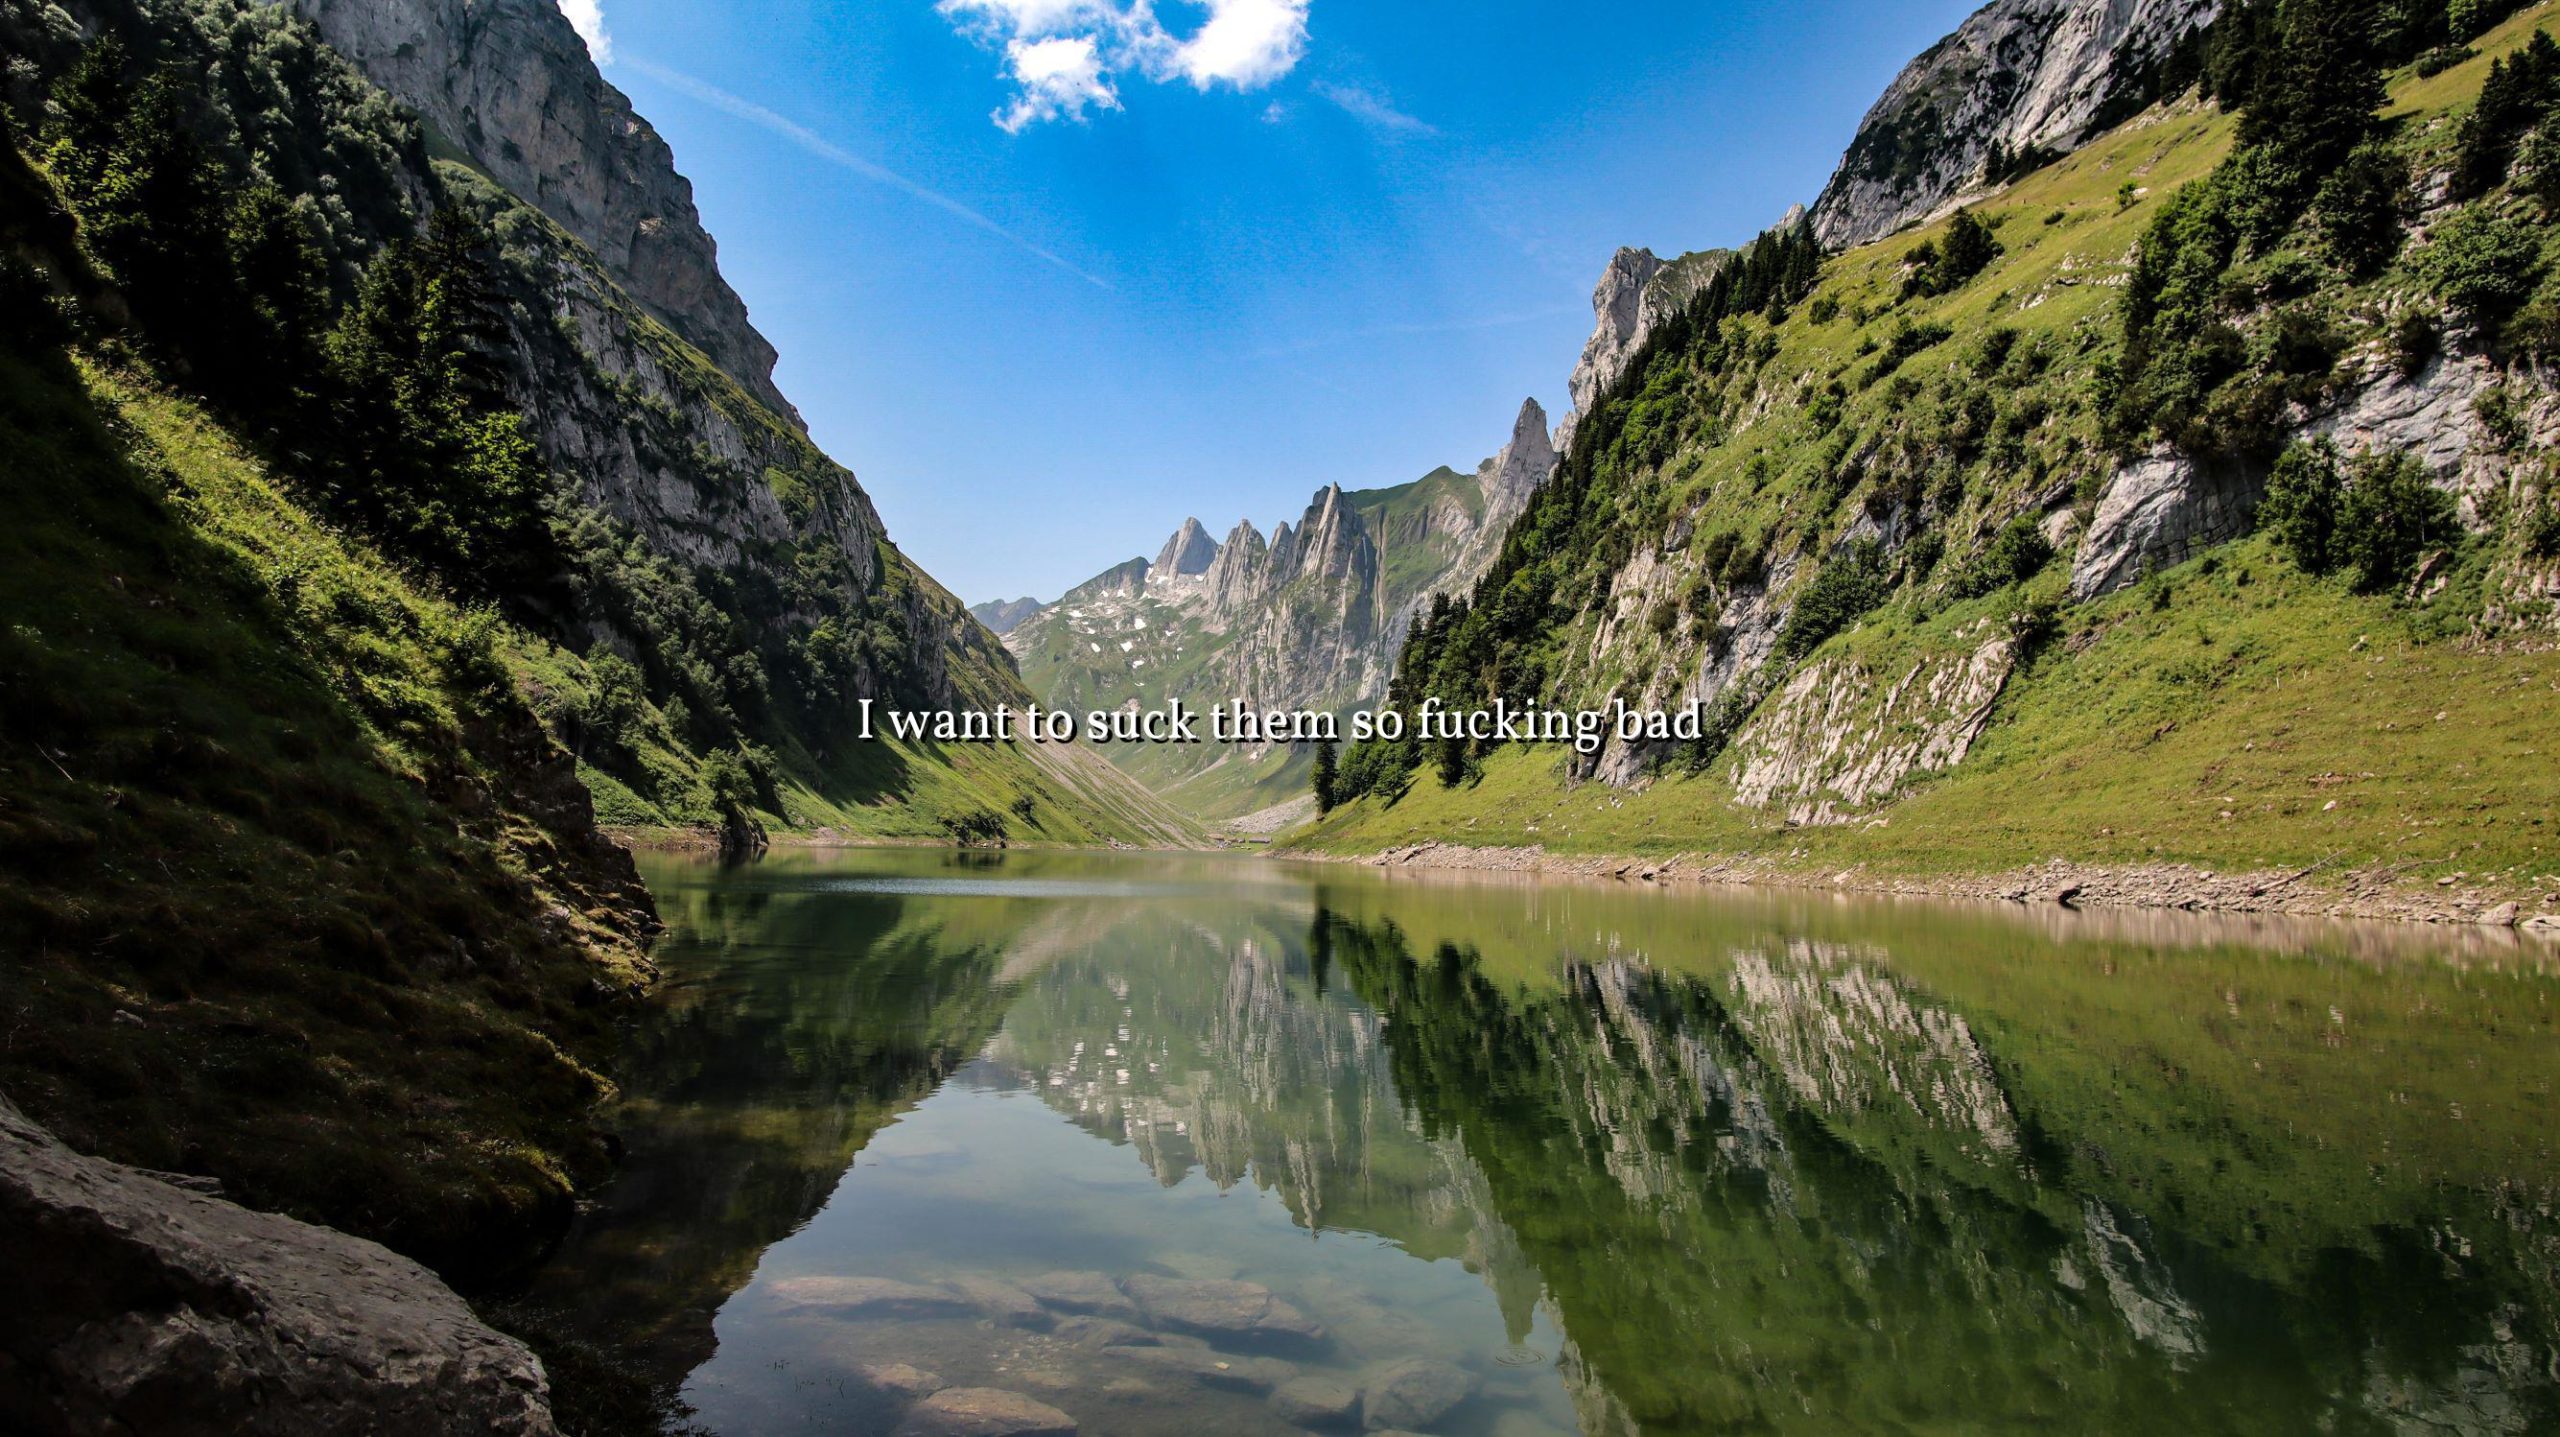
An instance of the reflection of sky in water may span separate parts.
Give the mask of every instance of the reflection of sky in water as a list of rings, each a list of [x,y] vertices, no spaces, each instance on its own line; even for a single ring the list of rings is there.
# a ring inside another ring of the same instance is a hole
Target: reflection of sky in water
[[[599,1331],[637,1328],[715,1432],[891,1431],[901,1409],[864,1370],[898,1362],[1056,1405],[1099,1434],[1295,1432],[1230,1370],[1178,1372],[1076,1336],[1063,1308],[1026,1327],[952,1286],[1074,1273],[1259,1284],[1328,1330],[1287,1372],[1358,1388],[1395,1361],[1447,1364],[1473,1394],[1415,1428],[1450,1437],[1740,1430],[2556,1431],[2551,1104],[2560,1093],[2560,986],[2541,965],[2485,963],[2443,938],[2446,955],[2367,953],[2368,930],[2175,929],[2044,914],[1557,886],[1448,887],[1228,860],[910,851],[801,855],[725,872],[658,861],[668,981],[620,1071],[629,1164],[547,1279]],[[913,1283],[926,1312],[805,1302],[809,1282]],[[1261,1362],[1223,1339],[1206,1361]]]
[[[873,1321],[791,1311],[774,1297],[796,1278],[862,1273],[924,1284],[962,1276],[1022,1280],[1061,1270],[1258,1281],[1328,1327],[1325,1350],[1286,1358],[1301,1378],[1359,1383],[1363,1370],[1393,1359],[1424,1356],[1468,1370],[1479,1388],[1471,1401],[1433,1425],[1438,1432],[1560,1437],[1576,1429],[1570,1398],[1551,1363],[1512,1368],[1504,1316],[1486,1282],[1455,1259],[1424,1260],[1369,1232],[1307,1231],[1278,1193],[1246,1182],[1223,1187],[1194,1172],[1167,1186],[1121,1144],[1101,1142],[1028,1092],[990,1090],[983,1065],[976,1066],[877,1135],[807,1226],[767,1250],[751,1284],[726,1303],[716,1319],[719,1353],[685,1383],[698,1422],[721,1434],[871,1430],[861,1424],[881,1409],[858,1384],[830,1378],[864,1364],[911,1363],[957,1385],[1013,1389],[1073,1414],[1087,1433],[1202,1437],[1211,1433],[1290,1433],[1261,1396],[1166,1379],[1139,1360],[975,1318]],[[1551,1321],[1539,1319],[1527,1346],[1551,1358],[1560,1348]]]

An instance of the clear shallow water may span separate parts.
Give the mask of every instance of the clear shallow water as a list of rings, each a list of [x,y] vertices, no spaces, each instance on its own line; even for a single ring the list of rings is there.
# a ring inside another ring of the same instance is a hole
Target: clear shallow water
[[[888,1432],[906,1407],[887,1364],[1028,1395],[1100,1433],[1296,1432],[1311,1412],[1267,1395],[1365,1396],[1370,1418],[1448,1434],[1800,1431],[2530,1432],[2560,1430],[2560,1216],[2554,1216],[2560,989],[2548,947],[2515,936],[2258,924],[1401,876],[1240,860],[882,850],[784,855],[741,869],[660,856],[645,865],[669,922],[664,993],[630,1037],[616,1119],[629,1159],[535,1292],[575,1327],[637,1348],[712,1432]]]

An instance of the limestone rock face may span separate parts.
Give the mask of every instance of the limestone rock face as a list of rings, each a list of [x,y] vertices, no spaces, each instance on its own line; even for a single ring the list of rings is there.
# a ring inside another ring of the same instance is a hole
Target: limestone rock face
[[[2158,72],[2177,44],[2214,19],[2222,0],[1994,0],[1906,67],[1864,118],[1845,156],[1810,213],[1816,235],[1828,248],[1848,248],[1871,241],[2005,178],[1999,167],[2031,152],[2068,153],[2157,98]]]
[[[1208,536],[1196,517],[1191,517],[1170,537],[1152,566],[1158,572],[1187,576],[1204,573],[1218,556],[1218,544]]]
[[[1534,398],[1525,399],[1518,413],[1509,443],[1479,471],[1488,504],[1487,525],[1506,529],[1508,522],[1525,508],[1531,495],[1553,474],[1559,456],[1551,440],[1546,413]],[[1497,545],[1486,545],[1488,554]]]
[[[578,504],[627,529],[682,574],[711,570],[737,591],[797,594],[795,602],[741,627],[768,665],[821,623],[853,613],[903,634],[914,696],[937,705],[1019,689],[998,642],[891,546],[878,513],[850,471],[818,451],[771,379],[774,350],[749,324],[664,142],[599,71],[551,0],[291,0],[292,10],[329,45],[317,63],[343,66],[417,111],[428,128],[472,159],[409,176],[413,198],[435,195],[487,223],[505,336],[499,346],[504,386],[547,466],[576,481]],[[608,596],[563,617],[576,645],[630,651],[647,643]],[[845,699],[881,696],[878,673],[850,674]]]
[[[1233,616],[1260,596],[1269,546],[1263,534],[1248,521],[1238,521],[1205,573],[1204,589],[1210,612],[1223,616]]]
[[[1579,420],[1622,374],[1658,325],[1678,311],[1733,257],[1730,250],[1697,251],[1666,263],[1644,248],[1620,248],[1607,266],[1593,293],[1595,325],[1568,383],[1574,406],[1559,426],[1552,448],[1566,449]]]
[[[2184,456],[2164,447],[2121,468],[2104,492],[2074,565],[2072,593],[2076,601],[2094,598],[2137,581],[2144,572],[2172,566],[2245,532],[2263,494],[2263,480],[2236,470],[2206,471]]]
[[[2438,483],[2472,506],[2467,512],[2477,522],[2477,501],[2505,479],[2508,465],[2478,414],[2477,402],[2499,375],[2482,355],[2457,353],[2440,356],[2414,377],[2404,376],[2379,352],[2357,358],[2356,382],[2333,406],[2304,417],[2294,432],[2300,437],[2330,440],[2345,456],[2380,449],[2412,453]],[[2144,572],[2173,566],[2247,530],[2263,493],[2263,475],[2234,466],[2202,466],[2165,447],[2122,467],[2106,488],[2075,560],[2071,593],[2078,600],[2093,598],[2137,581]],[[2559,435],[2548,416],[2528,441],[2544,447]]]
[[[2014,645],[2005,636],[1988,638],[1973,649],[1920,660],[1903,672],[1879,675],[1846,658],[1808,664],[1733,741],[1735,797],[1747,805],[1783,811],[1790,823],[1835,824],[1855,821],[1896,795],[1905,779],[1916,773],[1952,768],[1963,759],[1988,722],[1992,708],[2015,666]]]
[[[552,1434],[545,1370],[523,1345],[486,1327],[432,1272],[376,1244],[278,1215],[258,1213],[117,1164],[76,1154],[0,1099],[0,1250],[8,1253],[13,1298],[0,1313],[0,1429],[39,1434],[150,1433],[160,1437],[225,1434],[331,1437],[335,1434]]]
[[[595,252],[623,287],[777,413],[799,420],[772,381],[776,352],[750,322],[744,304],[718,272],[714,241],[702,227],[689,182],[675,169],[671,149],[619,90],[603,79],[578,35],[551,0],[292,0],[328,42],[378,85],[416,109],[425,120],[513,193],[531,203]]]
[[[1645,287],[1663,270],[1663,262],[1648,249],[1622,247],[1613,255],[1593,291],[1594,328],[1575,367],[1569,386],[1576,415],[1589,411],[1607,385],[1614,380],[1641,340],[1642,297]]]

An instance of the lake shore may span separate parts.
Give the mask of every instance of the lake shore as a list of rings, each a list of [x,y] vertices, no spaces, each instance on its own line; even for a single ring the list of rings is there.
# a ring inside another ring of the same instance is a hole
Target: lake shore
[[[1293,851],[1274,856],[1393,869],[1405,867],[1530,874],[1663,885],[1729,884],[2049,905],[2343,918],[2515,929],[2560,942],[2560,889],[2466,884],[2459,876],[2419,886],[2405,881],[2403,864],[2222,872],[2184,863],[2124,865],[2063,861],[1975,874],[1915,874],[1711,854],[1681,854],[1668,857],[1553,853],[1541,846],[1472,846],[1428,841],[1364,854]]]
[[[2225,871],[2188,863],[2113,864],[2065,860],[1972,873],[1915,873],[1741,855],[1682,853],[1668,857],[1553,852],[1542,846],[1464,845],[1432,840],[1363,853],[1220,845],[1215,848],[1119,851],[1248,852],[1267,858],[1377,867],[1504,873],[1660,885],[1735,885],[2054,906],[2331,918],[2512,929],[2560,942],[2560,887],[2468,882],[2463,875],[2413,883],[2405,875],[2412,865],[2323,863],[2301,868],[2253,867]],[[941,848],[948,843],[854,835],[823,829],[773,832],[772,846],[804,849]],[[677,851],[718,849],[717,832],[691,829],[613,829],[610,836],[633,847]]]

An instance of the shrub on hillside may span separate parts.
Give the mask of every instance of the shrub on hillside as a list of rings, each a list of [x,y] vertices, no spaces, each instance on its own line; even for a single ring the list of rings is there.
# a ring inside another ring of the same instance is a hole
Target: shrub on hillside
[[[2004,252],[1988,226],[1966,209],[1956,211],[1943,238],[1924,241],[1910,253],[1901,295],[1906,298],[1948,294],[1963,286]]]
[[[1004,846],[1008,833],[1002,815],[986,808],[973,808],[944,816],[940,822],[947,836],[960,846]]]
[[[2411,308],[2403,313],[2394,324],[2391,333],[2391,347],[2396,369],[2404,379],[2416,379],[2441,351],[2442,331],[2437,317],[2424,309]]]
[[[1779,638],[1776,651],[1784,658],[1802,657],[1882,603],[1890,591],[1882,547],[1871,540],[1862,540],[1833,555],[1799,594]]]
[[[2335,448],[2326,439],[2292,444],[2280,457],[2271,474],[2266,494],[2257,513],[2257,522],[2292,561],[2306,573],[2324,574],[2334,567],[2336,534],[2343,481]]]
[[[1955,596],[1962,599],[1976,598],[2025,581],[2041,571],[2055,558],[2055,551],[2032,515],[2020,515],[2005,526],[1951,585]]]
[[[1907,321],[1897,326],[1863,381],[1864,386],[1870,386],[1894,374],[1907,360],[1952,337],[1953,330],[1949,325],[1937,322],[1911,323]]]
[[[2457,212],[2438,227],[2420,262],[2421,272],[2432,290],[2448,303],[2468,313],[2494,331],[2533,293],[2541,246],[2538,231],[2518,219],[2477,204]]]
[[[2560,558],[2560,477],[2546,472],[2544,482],[2520,514],[2519,528],[2524,550],[2531,557],[2544,559]]]
[[[2450,544],[2459,534],[2452,496],[2434,485],[2422,462],[2406,452],[2371,452],[2352,461],[2339,512],[2335,551],[2361,591],[2378,592],[2401,584],[2427,551]]]

